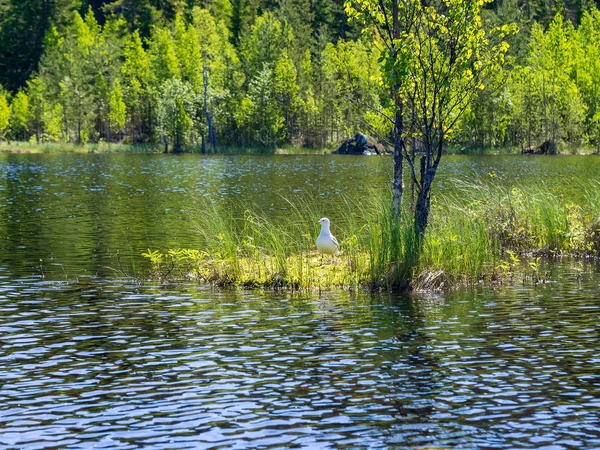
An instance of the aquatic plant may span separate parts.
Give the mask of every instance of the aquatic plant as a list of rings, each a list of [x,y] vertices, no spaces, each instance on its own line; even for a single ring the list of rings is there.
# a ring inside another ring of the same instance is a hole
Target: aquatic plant
[[[269,213],[249,208],[240,216],[234,216],[217,203],[199,200],[199,209],[191,214],[203,245],[198,249],[172,249],[165,252],[150,249],[145,255],[151,263],[151,277],[158,279],[190,278],[216,285],[300,289],[348,288],[353,289],[441,289],[457,285],[481,282],[498,282],[519,275],[535,281],[542,278],[539,257],[576,256],[592,256],[598,253],[593,226],[600,212],[600,183],[587,184],[581,201],[577,204],[542,182],[519,188],[504,185],[493,179],[476,182],[454,179],[452,191],[432,199],[436,214],[420,254],[416,257],[417,246],[407,210],[399,224],[391,220],[389,197],[377,191],[360,197],[341,196],[342,206],[332,220],[332,227],[340,243],[341,253],[335,256],[324,256],[317,253],[314,242],[319,228],[313,221],[321,216],[313,201],[305,196],[285,201],[288,210],[276,217]]]

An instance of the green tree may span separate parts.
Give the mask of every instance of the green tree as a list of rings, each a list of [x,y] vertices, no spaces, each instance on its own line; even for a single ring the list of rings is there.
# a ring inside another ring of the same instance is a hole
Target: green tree
[[[64,121],[63,109],[61,104],[57,103],[45,109],[43,115],[43,124],[44,130],[43,141],[57,142],[63,140],[64,140],[65,134],[63,127]]]
[[[45,36],[52,26],[62,31],[71,20],[73,11],[81,6],[81,0],[5,0],[0,3],[0,83],[6,88],[13,92],[24,87],[30,76],[37,70],[39,61],[44,51]]]
[[[250,126],[252,121],[252,112],[253,106],[246,87],[246,78],[242,69],[241,64],[235,53],[227,64],[229,70],[224,72],[223,85],[222,100],[218,105],[217,117],[221,124],[221,140],[225,138],[227,143],[231,143],[244,146],[249,144],[251,140]]]
[[[286,143],[291,143],[294,136],[296,118],[298,111],[300,98],[299,95],[299,88],[297,82],[297,74],[296,69],[292,61],[285,51],[276,63],[273,74],[274,78],[273,82],[274,93],[282,115],[285,121],[284,125],[285,135],[283,139]]]
[[[293,60],[295,65],[299,66],[306,50],[311,48],[313,41],[313,32],[314,14],[312,10],[312,0],[278,0],[278,7],[277,14],[282,24],[284,24],[284,28],[288,28],[295,38],[291,43],[289,55]]]
[[[289,28],[283,27],[281,22],[270,12],[266,13],[258,17],[256,21],[248,31],[243,35],[241,44],[240,55],[247,78],[251,79],[264,69],[265,65],[269,65],[272,69],[276,62],[281,56],[284,50],[290,50],[292,41],[294,40],[293,34]]]
[[[587,131],[587,139],[600,150],[600,11],[595,8],[584,13],[581,19],[581,23],[574,36],[576,52],[574,52],[573,77],[586,107],[585,127]]]
[[[177,55],[177,51],[172,33],[167,27],[159,27],[154,30],[149,42],[149,52],[152,63],[152,71],[154,75],[155,82],[159,85],[166,81],[175,77],[180,77],[180,63]]]
[[[511,97],[509,86],[512,81],[511,71],[500,70],[491,75],[484,89],[475,94],[467,106],[463,115],[457,124],[455,133],[448,137],[472,147],[500,147],[507,146],[515,141],[514,134],[516,130],[510,126],[516,121],[515,99]]]
[[[318,88],[321,115],[324,121],[321,126],[325,135],[330,134],[325,143],[338,142],[357,132],[373,132],[379,129],[379,124],[373,118],[373,111],[381,109],[380,97],[383,93],[383,85],[378,60],[379,53],[374,46],[365,39],[357,41],[339,41],[335,44],[328,44],[321,55]],[[389,126],[387,126],[384,135],[388,135]]]
[[[88,138],[95,139],[108,133],[108,115],[109,87],[119,74],[122,56],[122,44],[120,38],[123,22],[109,19],[103,28],[98,24],[92,12],[88,11],[84,18],[76,14],[64,37],[53,29],[48,38],[48,47],[41,64],[39,76],[48,88],[47,98],[49,103],[58,103],[62,104],[65,132],[72,141],[81,142],[83,132]]]
[[[417,196],[414,211],[414,234],[416,251],[407,261],[410,268],[412,258],[418,257],[429,219],[432,187],[447,139],[473,95],[483,88],[488,77],[502,66],[508,46],[502,38],[512,30],[507,25],[498,30],[496,42],[483,29],[480,14],[485,0],[436,0],[424,4],[418,0],[402,2],[395,0],[382,1],[361,0],[346,3],[347,10],[353,18],[374,24],[383,41],[382,67],[391,92],[391,99],[395,106],[394,123],[394,145],[393,214],[399,219],[402,196],[402,158],[406,158]],[[416,152],[409,151],[408,145],[413,137],[424,154],[417,160]]]
[[[3,135],[9,124],[9,120],[10,118],[11,112],[6,93],[0,90],[0,142],[2,141]]]
[[[110,111],[109,115],[111,128],[114,133],[121,135],[126,123],[127,115],[126,105],[123,100],[123,94],[119,80],[117,79],[114,84],[112,89],[109,103]]]
[[[301,62],[297,72],[297,78],[299,89],[299,94],[298,133],[301,139],[300,144],[307,146],[315,146],[320,144],[320,136],[315,131],[315,127],[318,115],[318,111],[315,90],[315,71],[313,67],[312,55],[309,49],[307,49]]]
[[[276,102],[273,79],[273,71],[269,64],[265,64],[260,72],[251,80],[249,88],[249,95],[252,105],[252,123],[253,141],[268,148],[273,148],[282,141],[284,134],[284,118]]]
[[[189,84],[197,92],[201,91],[202,81],[202,51],[200,42],[197,36],[197,31],[193,25],[185,23],[182,15],[178,15],[175,20],[173,37],[174,37],[175,52],[179,67],[179,75],[181,79]]]
[[[174,153],[179,153],[183,151],[183,145],[186,143],[193,125],[192,117],[196,115],[195,107],[196,103],[193,91],[188,83],[184,82],[177,78],[173,78],[164,82],[161,88],[158,100],[158,121],[161,134],[165,140],[166,147],[172,142]]]
[[[527,90],[519,94],[536,100],[527,104],[530,108],[528,129],[532,130],[533,139],[538,142],[548,142],[554,145],[563,141],[580,142],[583,135],[583,125],[587,108],[582,99],[574,76],[577,66],[574,61],[577,53],[573,37],[573,27],[570,22],[565,22],[560,14],[556,14],[545,33],[539,24],[534,24],[531,35],[530,46],[530,55],[527,63],[531,70],[528,71]],[[579,64],[586,64],[582,60]]]
[[[29,120],[29,99],[27,94],[23,91],[19,91],[12,99],[11,108],[11,113],[9,123],[10,134],[14,139],[27,140],[27,136]]]
[[[201,132],[203,139],[206,134],[213,152],[216,146],[216,142],[214,122],[231,122],[232,110],[239,108],[239,97],[243,93],[231,92],[240,88],[240,84],[233,86],[227,83],[240,82],[240,66],[238,56],[231,42],[229,30],[225,22],[227,18],[219,20],[206,9],[195,7],[192,12],[191,28],[195,34],[195,38],[199,45],[201,56],[198,60],[201,66],[197,73],[202,74],[202,92],[204,116],[204,120],[201,124]],[[230,103],[235,97],[236,103]],[[223,131],[228,132],[225,128]]]
[[[143,46],[141,36],[137,31],[127,37],[124,46],[124,61],[121,67],[121,75],[123,83],[124,98],[128,111],[130,120],[131,140],[135,144],[140,137],[144,140],[150,140],[152,133],[148,126],[153,110],[153,98],[152,87],[155,83],[150,58]]]
[[[153,26],[159,25],[173,20],[177,14],[184,10],[185,4],[184,0],[113,0],[103,6],[103,11],[107,14],[113,14],[123,17],[132,31],[137,30],[142,37],[149,37]]]
[[[231,4],[232,8],[231,13],[230,27],[231,35],[231,42],[238,48],[242,34],[248,29],[249,25],[254,21],[256,14],[255,9],[250,9],[251,5],[251,2],[247,0],[232,0]]]
[[[89,10],[85,18],[88,28],[93,31],[94,40],[87,63],[92,74],[96,74],[93,78],[94,85],[91,93],[93,102],[96,106],[96,121],[93,127],[93,132],[99,136],[104,136],[110,140],[110,106],[111,88],[120,75],[120,67],[122,63],[123,43],[121,36],[124,31],[124,22],[110,17],[102,28]]]
[[[30,129],[32,129],[35,134],[37,143],[41,143],[43,132],[43,117],[46,106],[46,100],[45,95],[46,87],[44,82],[38,77],[34,77],[27,82],[27,88],[29,100],[29,109],[30,113],[29,122]]]

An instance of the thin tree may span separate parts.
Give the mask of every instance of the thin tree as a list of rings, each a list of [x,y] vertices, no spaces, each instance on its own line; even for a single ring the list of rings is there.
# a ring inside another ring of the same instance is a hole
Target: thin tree
[[[207,135],[211,153],[214,153],[216,150],[216,139],[213,127],[212,115],[209,110],[208,105],[208,99],[209,77],[208,71],[206,66],[203,71],[203,92],[204,112],[206,117],[207,127]],[[204,136],[203,138],[202,151],[205,152]]]
[[[390,85],[391,100],[394,106],[394,169],[392,211],[395,216],[399,216],[402,196],[402,180],[403,160],[407,162],[416,191],[416,200],[414,212],[414,234],[418,251],[421,247],[429,220],[432,186],[450,133],[473,96],[485,86],[486,79],[502,66],[508,46],[503,37],[516,30],[516,26],[506,25],[494,29],[488,34],[483,30],[480,14],[482,7],[488,0],[354,0],[347,0],[346,9],[351,17],[374,25],[382,47],[382,68]],[[410,150],[407,145],[414,136],[415,145]]]
[[[389,82],[390,97],[393,103],[395,112],[393,118],[388,118],[393,125],[394,161],[394,168],[392,186],[392,212],[395,222],[399,220],[403,193],[403,155],[406,151],[406,135],[404,125],[404,112],[406,104],[406,99],[403,93],[406,87],[407,62],[408,62],[407,48],[400,39],[407,35],[414,24],[416,17],[417,3],[412,1],[405,2],[398,0],[346,0],[345,7],[350,18],[366,24],[373,25],[382,47],[381,53],[382,70],[386,73],[386,78]]]

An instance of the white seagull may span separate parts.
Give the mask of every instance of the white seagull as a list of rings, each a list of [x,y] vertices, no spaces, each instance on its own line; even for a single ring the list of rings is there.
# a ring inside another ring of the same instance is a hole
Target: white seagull
[[[330,229],[330,223],[329,219],[325,218],[321,218],[317,223],[321,224],[321,230],[319,235],[316,241],[316,246],[319,252],[326,254],[334,255],[338,251],[339,245],[337,239],[331,234]]]

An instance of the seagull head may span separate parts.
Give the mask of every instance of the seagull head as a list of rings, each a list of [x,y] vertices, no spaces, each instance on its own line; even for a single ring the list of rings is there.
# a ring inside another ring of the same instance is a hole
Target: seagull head
[[[327,226],[327,228],[330,224],[330,220],[329,219],[324,217],[325,218],[322,218],[318,221],[314,223],[319,224],[321,224],[323,226]]]

